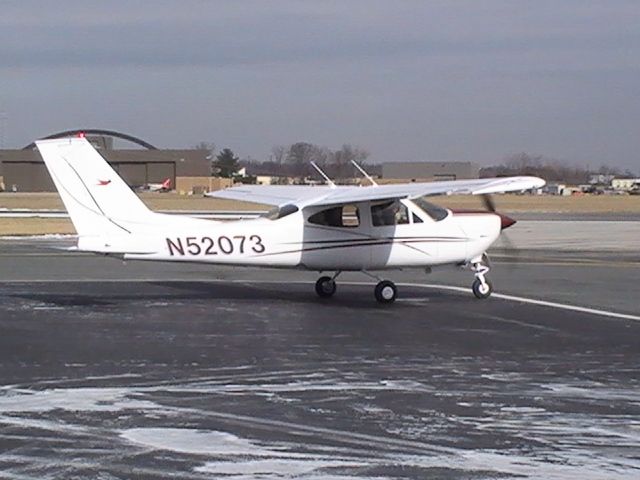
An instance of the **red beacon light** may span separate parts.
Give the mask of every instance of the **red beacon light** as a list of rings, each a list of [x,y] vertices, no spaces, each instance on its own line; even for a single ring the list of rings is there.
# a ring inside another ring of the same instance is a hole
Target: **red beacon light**
[[[85,132],[78,132],[77,135],[78,138],[85,138]]]

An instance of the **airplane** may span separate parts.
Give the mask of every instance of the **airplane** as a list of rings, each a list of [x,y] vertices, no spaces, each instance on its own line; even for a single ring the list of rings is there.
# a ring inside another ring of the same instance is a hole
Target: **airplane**
[[[487,211],[458,211],[442,208],[428,201],[429,196],[456,194],[481,195],[541,188],[545,180],[529,176],[379,185],[370,176],[372,186],[339,186],[329,180],[325,186],[284,186],[242,185],[211,193],[219,198],[254,202],[274,206],[267,214],[255,219],[222,222],[185,216],[163,214],[150,211],[86,139],[76,137],[49,140],[38,140],[36,144],[78,234],[76,250],[132,260],[175,262],[194,262],[221,265],[298,269],[321,272],[314,289],[319,297],[330,298],[337,292],[337,279],[343,271],[361,272],[378,281],[374,289],[375,299],[382,304],[394,303],[398,294],[396,284],[372,272],[417,268],[429,270],[434,266],[453,265],[468,267],[475,276],[471,289],[476,298],[485,299],[491,295],[493,287],[487,276],[490,267],[486,251],[514,221],[492,208]]]
[[[135,191],[154,192],[167,192],[171,190],[172,183],[171,178],[167,177],[162,183],[150,183],[136,186],[132,187]]]

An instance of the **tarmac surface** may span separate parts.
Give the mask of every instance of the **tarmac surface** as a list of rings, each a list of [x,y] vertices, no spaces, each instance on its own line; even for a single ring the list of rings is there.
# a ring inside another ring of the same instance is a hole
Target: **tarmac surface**
[[[0,479],[85,478],[375,479],[400,478],[480,479],[491,478],[629,479],[640,475],[640,263],[635,252],[535,250],[495,252],[491,277],[500,295],[485,301],[476,301],[468,289],[473,275],[465,270],[387,272],[383,275],[399,283],[400,296],[395,305],[380,307],[373,298],[371,281],[360,275],[341,275],[335,298],[321,301],[313,292],[315,273],[127,262],[51,249],[68,245],[69,238],[45,240],[0,240]]]

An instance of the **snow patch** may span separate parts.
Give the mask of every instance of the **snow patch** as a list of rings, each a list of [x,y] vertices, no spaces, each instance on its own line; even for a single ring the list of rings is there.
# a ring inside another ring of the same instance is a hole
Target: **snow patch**
[[[37,412],[46,412],[58,409],[70,411],[118,411],[130,409],[151,409],[160,408],[157,404],[147,401],[129,398],[130,390],[121,388],[76,388],[72,389],[52,389],[39,391],[27,390],[3,390],[0,396],[0,413]]]
[[[251,460],[235,462],[209,462],[202,466],[194,468],[196,472],[210,474],[231,476],[235,480],[240,480],[262,478],[294,478],[302,475],[306,478],[339,479],[353,479],[353,476],[345,476],[325,475],[325,472],[317,472],[321,469],[334,468],[353,468],[371,466],[365,462],[311,459],[307,460],[280,460],[270,459],[268,460]]]
[[[283,452],[265,448],[252,441],[238,437],[228,432],[199,430],[183,428],[136,428],[123,431],[120,436],[129,442],[161,450],[167,450],[180,453],[211,456],[232,455],[236,456],[267,457],[288,456]]]

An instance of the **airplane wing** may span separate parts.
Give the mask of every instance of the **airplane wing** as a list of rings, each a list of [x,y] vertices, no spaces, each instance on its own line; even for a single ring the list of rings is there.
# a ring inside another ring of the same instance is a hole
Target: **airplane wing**
[[[517,191],[539,188],[545,185],[545,181],[537,177],[520,176],[518,177],[508,177],[423,183],[408,183],[361,187],[357,186],[338,186],[333,188],[328,186],[279,186],[245,185],[207,193],[207,196],[252,202],[278,206],[290,203],[302,208],[309,206],[331,205],[367,201],[389,200],[427,196],[460,194],[476,195]]]
[[[226,199],[243,201],[278,206],[286,204],[294,204],[299,205],[316,198],[321,198],[334,191],[355,188],[342,186],[333,188],[327,186],[271,185],[244,185],[206,193],[205,196]]]

